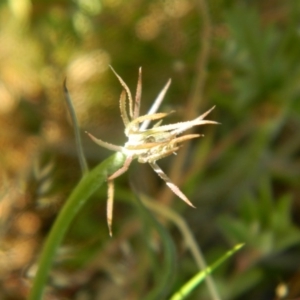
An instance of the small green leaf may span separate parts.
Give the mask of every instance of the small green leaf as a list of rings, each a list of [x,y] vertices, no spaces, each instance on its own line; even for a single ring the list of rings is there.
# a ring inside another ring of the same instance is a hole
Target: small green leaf
[[[207,275],[211,273],[219,266],[224,262],[236,252],[241,249],[244,245],[245,244],[238,244],[226,253],[214,263],[210,266],[205,269],[205,270],[201,271],[191,278],[187,283],[182,286],[182,288],[171,297],[170,300],[180,300],[184,299],[204,280]]]

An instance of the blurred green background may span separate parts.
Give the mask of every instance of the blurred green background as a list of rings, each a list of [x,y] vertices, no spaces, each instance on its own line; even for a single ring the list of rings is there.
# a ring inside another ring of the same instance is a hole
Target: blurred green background
[[[300,1],[176,0],[125,0],[22,1],[12,0],[0,2],[0,299],[27,299],[39,252],[54,220],[65,200],[81,177],[72,126],[65,102],[62,86],[65,77],[80,124],[85,153],[90,166],[96,165],[111,154],[90,141],[84,133],[85,129],[105,141],[121,145],[126,141],[118,103],[121,86],[107,65],[112,65],[134,93],[139,66],[143,67],[142,115],[146,113],[156,96],[168,79],[172,77],[172,84],[160,111],[177,111],[164,122],[170,123],[190,119],[216,105],[208,119],[219,121],[222,125],[197,127],[195,133],[204,133],[205,137],[185,145],[177,155],[158,162],[164,170],[198,208],[193,210],[172,194],[148,165],[133,163],[126,174],[117,179],[113,230],[115,237],[109,238],[106,222],[106,186],[102,187],[79,214],[58,253],[49,278],[47,299],[145,299],[159,278],[161,262],[164,258],[160,241],[134,203],[137,191],[179,213],[188,225],[209,264],[235,244],[245,242],[244,248],[213,274],[221,299],[299,299],[300,295],[300,59]],[[159,217],[176,246],[177,262],[174,284],[170,289],[170,295],[198,271],[179,231],[170,220]],[[204,283],[187,299],[213,299]]]

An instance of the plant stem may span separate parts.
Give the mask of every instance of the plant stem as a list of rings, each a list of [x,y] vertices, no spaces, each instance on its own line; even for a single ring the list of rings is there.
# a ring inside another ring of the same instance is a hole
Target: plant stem
[[[202,46],[197,59],[197,63],[195,73],[195,78],[187,104],[187,108],[185,112],[185,119],[188,120],[192,119],[199,113],[199,109],[201,102],[203,99],[203,88],[205,83],[206,75],[207,74],[206,69],[209,57],[210,46],[211,30],[211,24],[208,6],[205,0],[196,0],[199,10],[200,16],[202,19],[202,30],[199,36],[199,44]],[[172,180],[176,185],[181,177],[182,169],[190,147],[185,146],[179,151],[177,156],[171,168],[169,173]],[[166,186],[162,191],[159,196],[159,200],[168,206],[174,197],[174,194]]]
[[[70,95],[66,86],[66,79],[63,84],[63,85],[65,96],[66,101],[68,108],[72,121],[74,129],[75,138],[78,157],[83,176],[84,175],[88,172],[88,166],[85,157],[82,145],[79,127],[75,111]]]
[[[99,188],[109,175],[113,173],[123,165],[125,160],[125,156],[118,152],[107,159],[100,164],[91,171],[85,175],[84,175],[67,200],[60,212],[49,234],[41,254],[39,262],[38,270],[35,276],[32,288],[28,300],[39,300],[43,299],[43,291],[45,287],[47,279],[55,254],[65,235],[71,223],[77,214],[87,201],[90,196]]]
[[[140,195],[140,197],[145,206],[156,213],[164,217],[175,224],[181,232],[181,233],[184,238],[186,246],[190,251],[196,263],[199,270],[206,270],[207,266],[204,256],[194,237],[185,220],[177,213],[173,210],[169,208],[169,207],[149,198],[144,195]],[[211,295],[211,299],[216,300],[220,300],[220,297],[212,275],[208,273],[205,278],[206,283],[210,294]]]

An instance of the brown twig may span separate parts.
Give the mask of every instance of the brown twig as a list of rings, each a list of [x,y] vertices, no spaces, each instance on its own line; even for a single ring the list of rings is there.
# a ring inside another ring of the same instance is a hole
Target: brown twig
[[[203,95],[203,90],[205,82],[206,76],[206,70],[207,64],[209,57],[210,46],[211,26],[209,11],[205,0],[198,0],[197,3],[202,20],[202,31],[200,31],[199,40],[201,47],[197,61],[196,70],[196,75],[192,89],[190,95],[188,99],[187,108],[185,112],[185,119],[193,119],[198,113]],[[170,176],[173,182],[178,183],[182,173],[183,166],[189,150],[189,147],[184,147],[178,154],[170,171]],[[169,205],[174,197],[173,193],[170,192],[169,189],[164,187],[161,192],[159,196],[160,201],[168,205]]]

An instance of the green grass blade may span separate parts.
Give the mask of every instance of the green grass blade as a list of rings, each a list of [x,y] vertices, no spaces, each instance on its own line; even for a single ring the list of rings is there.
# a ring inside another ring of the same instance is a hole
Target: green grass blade
[[[125,156],[120,153],[116,153],[104,161],[88,173],[84,175],[67,200],[60,212],[49,234],[40,257],[38,270],[34,279],[33,286],[28,300],[38,300],[43,299],[43,291],[47,282],[47,278],[57,249],[61,243],[72,221],[91,195],[100,187],[107,177],[118,169],[124,164]]]
[[[244,246],[244,244],[239,244],[227,252],[220,258],[209,267],[208,267],[204,270],[198,273],[193,277],[185,284],[183,285],[181,289],[174,294],[170,299],[171,300],[182,300],[186,298],[205,278],[207,275],[211,273],[219,266],[236,252]]]
[[[63,84],[64,91],[65,95],[65,97],[68,108],[72,121],[74,129],[75,138],[78,157],[80,165],[83,175],[84,175],[89,171],[88,168],[88,164],[87,164],[82,145],[80,131],[74,107],[72,103],[72,100],[66,85],[66,79]]]
[[[172,238],[168,231],[158,222],[154,216],[144,205],[141,201],[138,201],[139,207],[141,212],[147,221],[153,226],[160,236],[164,253],[164,258],[162,262],[161,269],[161,275],[159,279],[155,284],[155,288],[143,299],[148,300],[152,300],[165,299],[167,294],[172,287],[176,266],[176,255],[175,246]]]

